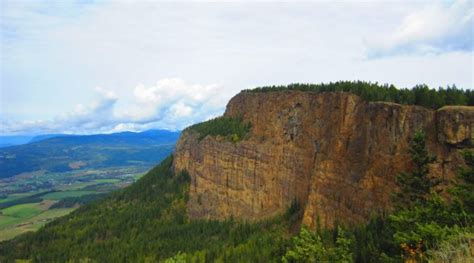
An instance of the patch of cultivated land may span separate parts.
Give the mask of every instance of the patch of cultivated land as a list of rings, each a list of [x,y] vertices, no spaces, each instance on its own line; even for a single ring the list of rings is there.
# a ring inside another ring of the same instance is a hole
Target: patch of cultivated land
[[[43,199],[55,200],[59,200],[63,199],[67,197],[77,197],[85,195],[97,193],[93,191],[92,191],[72,190],[74,191],[66,191],[50,193],[43,196]]]
[[[31,203],[29,204],[23,204],[17,205],[10,207],[1,210],[3,215],[4,215],[17,218],[29,218],[34,216],[38,214],[42,211],[40,203]]]
[[[56,218],[66,215],[79,207],[79,205],[74,205],[71,207],[50,209],[52,205],[64,199],[71,198],[77,198],[93,194],[107,193],[111,189],[116,189],[128,185],[143,174],[132,173],[135,171],[128,168],[119,171],[109,169],[97,170],[92,173],[77,172],[75,173],[68,173],[69,177],[73,176],[82,180],[69,182],[61,180],[60,174],[45,175],[42,180],[46,177],[52,181],[56,182],[53,188],[46,188],[25,192],[21,192],[10,194],[3,198],[0,198],[0,204],[15,201],[45,192],[45,194],[39,196],[42,201],[36,202],[15,204],[0,210],[0,241],[10,239],[20,234],[37,230],[47,223]],[[31,178],[19,177],[16,181],[7,183],[10,188],[17,187],[13,185],[26,185],[37,182]],[[56,192],[46,192],[53,189]],[[97,179],[97,175],[102,176]],[[112,178],[106,176],[113,176]]]
[[[30,218],[23,219],[21,218],[13,218],[9,225],[4,227],[0,227],[0,241],[10,239],[20,234],[31,231],[36,231],[45,224],[54,219],[58,217],[63,216],[75,210],[75,208],[61,208],[57,209],[46,210]],[[4,219],[0,217],[0,222]]]
[[[55,203],[76,198],[86,197],[90,195],[105,193],[124,187],[135,181],[143,175],[143,171],[148,168],[138,167],[108,167],[108,168],[89,170],[81,170],[59,173],[44,173],[39,176],[24,175],[16,177],[0,180],[0,204],[7,204],[4,209],[0,209],[0,241],[10,239],[20,234],[31,231],[35,231],[48,222],[58,217],[63,216],[78,208],[79,204],[74,204],[69,201],[67,207],[61,206],[58,208],[49,208]],[[25,202],[20,201],[35,195],[38,200],[30,199]]]

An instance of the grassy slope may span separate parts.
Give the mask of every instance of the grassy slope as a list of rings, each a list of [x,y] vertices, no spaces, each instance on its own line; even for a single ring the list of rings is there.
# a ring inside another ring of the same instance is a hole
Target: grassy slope
[[[41,205],[38,203],[30,203],[28,204],[22,204],[13,206],[2,210],[3,215],[19,218],[28,218],[34,216],[38,214],[42,211],[39,206]]]
[[[74,210],[74,208],[61,208],[59,209],[47,210],[34,216],[30,218],[18,218],[12,217],[12,221],[5,220],[0,217],[0,221],[6,223],[5,227],[0,226],[0,241],[10,239],[20,234],[25,233],[31,231],[36,231],[43,226],[48,222],[56,218],[66,215]]]

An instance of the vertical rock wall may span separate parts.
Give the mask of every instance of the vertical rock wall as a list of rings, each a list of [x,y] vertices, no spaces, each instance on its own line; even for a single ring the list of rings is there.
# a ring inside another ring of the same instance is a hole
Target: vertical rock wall
[[[208,136],[199,142],[196,134],[184,131],[176,147],[174,166],[176,170],[187,169],[192,179],[188,211],[191,218],[224,219],[230,217],[246,220],[258,220],[284,213],[294,199],[298,200],[304,207],[303,223],[313,227],[318,219],[323,226],[332,227],[336,221],[350,224],[364,222],[374,213],[382,212],[390,208],[390,195],[395,188],[395,173],[408,169],[410,165],[408,146],[411,137],[417,129],[424,129],[427,133],[429,150],[437,155],[437,162],[431,166],[431,173],[444,178],[453,178],[456,170],[463,162],[457,149],[469,146],[474,136],[474,107],[445,107],[437,111],[415,106],[408,106],[382,102],[365,102],[357,96],[346,93],[319,93],[287,91],[262,93],[240,93],[229,102],[225,116],[240,116],[253,124],[248,138],[235,144],[222,138]]]

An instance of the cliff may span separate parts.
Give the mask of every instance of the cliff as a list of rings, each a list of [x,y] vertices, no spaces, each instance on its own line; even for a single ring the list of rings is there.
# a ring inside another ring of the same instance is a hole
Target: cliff
[[[222,219],[232,217],[252,221],[271,217],[284,212],[297,199],[304,209],[303,223],[313,228],[318,220],[322,226],[332,227],[336,221],[351,224],[365,222],[373,213],[380,213],[390,208],[390,197],[395,188],[395,177],[397,173],[411,168],[408,147],[411,137],[417,129],[426,130],[429,150],[437,156],[437,162],[429,167],[433,175],[446,179],[452,179],[463,162],[458,149],[470,146],[474,136],[474,107],[448,106],[435,111],[418,106],[410,106],[381,102],[366,102],[357,96],[347,93],[318,93],[294,91],[260,93],[240,93],[230,100],[224,116],[241,117],[252,124],[250,134],[242,141],[234,143],[222,137],[208,136],[201,140],[191,131],[184,131],[176,146],[174,167],[177,171],[186,169],[191,177],[190,199],[187,204],[188,213],[191,218]]]

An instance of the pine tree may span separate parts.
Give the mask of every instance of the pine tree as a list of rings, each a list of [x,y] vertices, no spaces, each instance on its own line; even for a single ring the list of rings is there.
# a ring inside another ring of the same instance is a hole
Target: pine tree
[[[462,153],[467,166],[467,167],[461,170],[459,174],[459,181],[451,190],[450,188],[450,193],[455,197],[455,201],[453,207],[453,215],[456,215],[459,219],[461,224],[467,226],[472,225],[474,221],[474,152],[470,151],[466,151]]]
[[[430,154],[426,146],[426,134],[420,130],[415,133],[414,137],[410,143],[410,153],[413,166],[413,170],[409,172],[402,172],[397,176],[396,180],[399,190],[394,196],[394,203],[397,208],[407,208],[417,204],[422,204],[428,199],[430,194],[434,187],[438,185],[441,181],[430,177],[429,174],[429,164],[433,163],[436,159],[436,157]]]
[[[283,262],[316,262],[320,261],[324,258],[326,254],[326,250],[324,247],[320,236],[310,231],[304,226],[301,229],[299,234],[293,238],[293,247],[287,251],[285,255],[282,259]]]
[[[331,262],[345,263],[349,263],[353,262],[352,245],[352,240],[341,227],[338,227],[337,230],[336,247],[330,250],[331,258]]]

